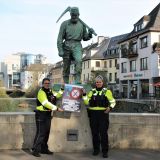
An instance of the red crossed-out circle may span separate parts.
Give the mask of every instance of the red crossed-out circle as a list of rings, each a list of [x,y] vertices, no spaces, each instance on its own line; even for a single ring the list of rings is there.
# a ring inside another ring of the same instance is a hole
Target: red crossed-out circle
[[[70,94],[71,98],[75,99],[79,99],[79,98],[81,94],[79,89],[73,89]]]

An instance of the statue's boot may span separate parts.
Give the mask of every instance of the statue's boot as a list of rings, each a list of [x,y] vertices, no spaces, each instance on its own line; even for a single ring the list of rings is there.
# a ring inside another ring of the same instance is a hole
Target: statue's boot
[[[69,77],[67,76],[65,76],[63,77],[64,83],[68,84],[69,82]]]
[[[75,77],[75,84],[81,84],[81,75],[80,74],[76,74]]]

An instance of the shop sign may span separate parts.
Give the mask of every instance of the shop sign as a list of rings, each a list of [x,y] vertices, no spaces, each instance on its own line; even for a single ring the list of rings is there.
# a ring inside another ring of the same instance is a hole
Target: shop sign
[[[123,76],[123,78],[136,78],[143,77],[143,74],[141,73],[136,73],[132,74],[133,73],[126,75]]]
[[[127,75],[122,76],[125,78],[133,78],[133,74],[129,74]]]
[[[143,76],[142,72],[141,74],[139,73],[135,73],[134,75],[135,79],[137,77],[142,77]]]

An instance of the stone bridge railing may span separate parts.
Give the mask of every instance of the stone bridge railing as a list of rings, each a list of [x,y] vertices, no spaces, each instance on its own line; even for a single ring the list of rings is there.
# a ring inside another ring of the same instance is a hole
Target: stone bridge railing
[[[110,113],[109,143],[111,148],[129,148],[152,149],[160,149],[160,114],[146,113]],[[52,120],[52,124],[49,142],[50,149],[56,151],[62,151],[66,152],[81,151],[89,150],[92,148],[90,128],[89,126],[88,119],[85,107],[83,105],[80,114],[70,113],[55,113]],[[35,133],[35,127],[34,112],[0,112],[0,149],[12,149],[31,148],[33,141]]]

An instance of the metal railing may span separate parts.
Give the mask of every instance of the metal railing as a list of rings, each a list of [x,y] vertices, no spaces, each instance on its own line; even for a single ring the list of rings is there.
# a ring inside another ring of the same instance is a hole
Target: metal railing
[[[112,111],[112,112],[127,113],[160,113],[160,100],[153,99],[139,99],[141,100],[135,99],[116,99],[116,105]],[[36,107],[36,98],[0,98],[0,112],[33,112]],[[83,101],[82,103],[82,108],[83,106]]]
[[[115,112],[130,113],[160,113],[160,100],[156,100],[155,98],[154,100],[148,99],[150,100],[144,99],[139,99],[141,100],[135,99],[117,99],[116,101],[116,105],[114,109],[111,111]]]

